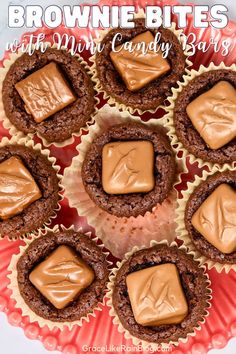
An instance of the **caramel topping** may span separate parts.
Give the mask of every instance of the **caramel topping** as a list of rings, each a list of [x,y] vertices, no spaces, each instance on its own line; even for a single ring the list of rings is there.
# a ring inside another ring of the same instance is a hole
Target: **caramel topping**
[[[143,53],[142,49],[135,49],[131,53],[120,45],[114,49],[119,52],[112,51],[110,54],[111,59],[115,67],[121,76],[127,87],[131,91],[136,91],[142,88],[149,83],[164,74],[170,70],[170,66],[167,60],[163,58],[162,53],[156,52],[153,50],[148,49],[147,53]],[[154,37],[150,31],[148,31],[137,36],[130,41],[134,44],[145,43],[147,48],[150,43],[154,41]]]
[[[223,183],[214,190],[210,195],[202,204],[194,214],[191,221],[195,229],[209,242],[220,251],[227,254],[236,251],[236,221],[235,217],[236,207],[236,191],[227,184]]]
[[[51,62],[51,63],[38,70],[21,81],[16,84],[15,87],[24,102],[26,106],[26,111],[31,113],[35,121],[39,123],[65,107],[76,100],[76,98],[56,63]]]
[[[187,106],[187,113],[192,122],[192,123],[201,136],[211,149],[218,149],[230,142],[230,141],[236,137],[236,90],[231,84],[225,81],[220,81],[211,89],[198,97]]]
[[[152,143],[148,141],[128,141],[126,142],[115,142],[106,144],[103,148],[102,155],[102,181],[104,192],[111,194],[122,194],[143,192],[148,192],[154,188],[155,181],[154,180],[154,149]]]
[[[156,326],[168,324],[177,324],[183,321],[188,312],[188,306],[184,295],[179,276],[178,271],[175,265],[170,263],[166,263],[148,268],[129,274],[126,279],[129,297],[136,322],[144,326]]]
[[[51,255],[33,269],[33,270],[30,274],[29,278],[32,283],[40,292],[47,299],[58,309],[64,309],[67,305],[78,297],[80,293],[92,283],[94,278],[94,272],[70,247],[63,245],[57,248]]]
[[[42,196],[40,191],[37,185],[32,176],[23,163],[19,157],[14,156],[0,163],[0,217],[3,219],[7,219],[13,216],[22,212],[25,208],[38,199]]]

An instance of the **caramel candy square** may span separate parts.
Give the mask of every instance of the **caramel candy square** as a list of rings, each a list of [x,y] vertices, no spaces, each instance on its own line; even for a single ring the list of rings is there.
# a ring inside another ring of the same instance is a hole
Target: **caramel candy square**
[[[73,249],[65,245],[61,245],[49,255],[46,259],[36,266],[30,274],[29,278],[31,282],[45,298],[49,300],[52,305],[58,309],[64,309],[67,305],[78,297],[80,293],[92,283],[94,279],[94,271],[75,253]]]
[[[144,326],[156,326],[168,324],[177,324],[183,321],[188,312],[188,307],[182,287],[177,267],[173,264],[169,263],[159,265],[155,266],[131,273],[127,276],[126,281],[131,305],[136,322]]]
[[[236,210],[236,192],[230,185],[223,183],[216,188],[201,205],[194,214],[191,221],[195,229],[210,243],[223,253],[228,254],[236,251],[236,220],[235,216]]]
[[[33,73],[15,85],[16,89],[26,105],[26,110],[31,113],[35,121],[39,123],[65,107],[76,100],[76,98],[69,86],[65,78],[56,63],[52,62]]]
[[[38,199],[42,196],[40,191],[35,181],[30,173],[24,165],[21,159],[17,156],[13,156],[0,164],[0,217],[3,219],[7,219],[22,212],[25,208]]]
[[[163,57],[161,52],[155,52],[154,50],[148,49],[146,53],[143,53],[142,49],[137,48],[130,52],[121,45],[120,45],[115,48],[116,52],[111,50],[110,55],[111,59],[116,69],[119,73],[127,87],[131,91],[136,91],[142,88],[149,83],[154,80],[168,72],[170,70],[170,66],[167,60]],[[137,36],[131,40],[132,44],[136,45],[143,42],[145,45],[145,50],[149,44],[154,41],[154,37],[150,31],[148,31]]]
[[[122,142],[114,142],[104,145],[102,153],[102,183],[104,191],[109,194],[123,194],[143,192],[143,193],[151,191],[154,187],[155,183],[154,178],[154,151],[153,144],[149,141],[124,141]]]
[[[191,102],[187,107],[186,111],[193,125],[203,139],[210,148],[215,150],[220,148],[228,143],[236,137],[236,90],[228,81],[220,81],[208,91],[202,94]]]

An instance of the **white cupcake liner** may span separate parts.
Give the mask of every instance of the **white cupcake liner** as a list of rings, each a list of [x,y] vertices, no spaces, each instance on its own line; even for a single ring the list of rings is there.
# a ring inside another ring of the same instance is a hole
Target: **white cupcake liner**
[[[99,238],[101,238],[106,247],[110,249],[114,256],[121,257],[135,245],[149,244],[152,239],[161,240],[166,237],[171,242],[175,237],[175,229],[174,216],[176,204],[176,192],[174,188],[164,202],[153,208],[152,212],[146,212],[145,216],[131,217],[117,217],[108,213],[100,208],[91,200],[84,187],[81,174],[81,170],[84,158],[94,139],[104,131],[115,124],[133,122],[138,122],[149,127],[163,127],[165,121],[162,119],[152,119],[145,123],[138,117],[132,116],[127,112],[120,112],[117,108],[106,106],[99,110],[95,118],[96,122],[90,127],[87,135],[82,136],[81,142],[77,147],[78,155],[73,158],[71,166],[65,169],[62,183],[65,189],[65,196],[68,198],[70,207],[74,207],[80,216],[85,216],[89,225],[94,228]],[[176,162],[183,171],[187,170],[182,160],[176,158]],[[176,183],[177,185],[180,180],[180,176]]]

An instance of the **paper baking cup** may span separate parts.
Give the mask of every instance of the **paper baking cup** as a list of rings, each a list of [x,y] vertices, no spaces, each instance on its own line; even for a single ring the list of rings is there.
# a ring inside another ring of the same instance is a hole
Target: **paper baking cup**
[[[3,104],[2,95],[2,88],[5,77],[11,66],[18,58],[24,54],[19,49],[18,53],[13,53],[9,54],[9,58],[5,59],[3,62],[3,66],[0,70],[0,119],[3,123],[3,127],[8,130],[11,136],[23,137],[26,135],[32,138],[36,135],[42,140],[44,146],[48,147],[52,145],[59,147],[64,147],[73,143],[75,138],[81,135],[83,131],[86,132],[90,124],[94,123],[94,116],[96,113],[96,106],[100,103],[99,99],[95,96],[94,112],[91,116],[89,120],[87,121],[85,126],[80,128],[79,132],[74,132],[71,137],[62,142],[49,142],[37,132],[33,133],[25,134],[16,127],[11,122],[6,115]],[[90,68],[83,58],[78,54],[72,56],[77,58],[80,63],[86,71],[89,76],[91,76]],[[43,43],[49,47],[47,48],[57,48],[56,44],[52,45],[48,42]],[[71,52],[67,48],[62,46],[59,51],[63,51]],[[34,44],[32,44],[32,48],[36,48]]]
[[[16,301],[15,307],[21,309],[22,313],[22,316],[28,316],[31,323],[36,322],[41,328],[47,326],[51,330],[55,328],[58,328],[62,330],[66,326],[69,330],[75,325],[81,326],[84,322],[89,322],[91,317],[96,317],[95,311],[101,311],[105,303],[103,297],[103,302],[98,303],[92,310],[92,312],[88,313],[86,317],[83,317],[76,321],[70,322],[54,322],[43,318],[39,316],[32,310],[28,306],[21,295],[19,290],[17,278],[18,274],[17,269],[17,263],[20,258],[24,253],[29,246],[34,240],[34,238],[29,240],[24,240],[26,245],[20,246],[20,250],[17,255],[13,255],[10,263],[8,269],[9,273],[8,277],[10,281],[8,288],[12,291],[11,298]],[[38,236],[40,237],[50,232],[55,233],[59,232],[60,230],[65,231],[72,230],[83,233],[82,228],[76,230],[73,225],[69,228],[66,228],[62,225],[56,225],[51,229],[46,227],[44,231],[40,231]],[[109,268],[112,263],[107,260],[108,252],[102,252],[106,257],[107,267]],[[96,237],[92,238],[90,233],[85,233],[85,235],[92,239],[97,244],[98,238]],[[97,246],[102,249],[105,247],[102,243]]]
[[[81,174],[81,170],[84,158],[94,139],[104,131],[115,125],[120,123],[137,122],[150,127],[163,127],[164,123],[163,119],[150,119],[148,123],[142,122],[139,117],[132,116],[127,112],[120,112],[117,108],[106,105],[99,110],[95,118],[95,124],[89,127],[89,134],[82,136],[80,145],[77,146],[78,155],[73,158],[71,166],[65,169],[62,183],[65,190],[65,196],[68,198],[70,207],[76,208],[79,216],[85,216],[89,225],[94,227],[97,235],[103,242],[106,247],[117,257],[121,257],[135,245],[148,245],[152,239],[160,240],[165,239],[173,241],[175,237],[175,224],[174,219],[176,204],[176,192],[174,188],[164,202],[153,208],[152,212],[146,212],[145,216],[132,217],[118,217],[110,214],[98,207],[90,198],[84,187]],[[187,169],[180,160],[176,161],[180,170]]]
[[[92,63],[91,69],[92,79],[95,84],[95,88],[98,93],[102,93],[104,98],[110,106],[114,106],[122,111],[127,111],[132,114],[137,113],[141,115],[146,112],[155,113],[159,108],[166,109],[164,104],[158,106],[154,109],[147,110],[143,110],[131,107],[119,102],[114,98],[107,93],[100,82],[97,71],[96,64],[96,54],[89,59]],[[172,31],[178,39],[182,47],[184,44],[183,34],[183,30],[176,30],[176,24],[173,22],[168,30]],[[192,55],[192,51],[189,45],[187,45],[185,50],[183,51],[186,58],[186,65],[185,70],[188,74],[189,70],[187,69],[192,66],[192,62],[188,58]],[[108,33],[111,30],[99,30],[98,33],[98,38],[93,40],[96,44],[100,43]],[[145,13],[142,9],[133,17],[138,18],[145,18]],[[167,102],[167,98],[165,101]]]
[[[203,268],[205,274],[207,286],[206,291],[208,294],[208,299],[206,302],[205,314],[202,314],[202,320],[198,323],[197,323],[192,332],[188,333],[186,337],[180,338],[176,342],[172,341],[168,343],[159,343],[148,342],[140,339],[130,334],[128,330],[124,328],[120,321],[118,316],[113,306],[112,297],[113,296],[114,284],[117,274],[122,265],[136,252],[139,250],[147,248],[148,247],[143,246],[141,247],[134,247],[130,252],[126,253],[122,261],[117,263],[117,267],[113,269],[109,279],[107,296],[108,300],[107,304],[111,308],[109,313],[113,318],[113,324],[118,326],[118,332],[123,333],[126,339],[131,339],[134,345],[137,346],[141,345],[143,349],[152,349],[152,353],[155,349],[156,350],[160,351],[160,345],[163,349],[171,345],[178,346],[181,342],[186,343],[189,337],[195,336],[197,331],[201,329],[201,325],[205,323],[205,319],[209,314],[208,310],[211,306],[212,292],[210,287],[211,285],[208,274],[205,272],[207,267],[199,264],[199,267]],[[174,247],[175,246],[182,250],[186,253],[192,255],[195,262],[198,262],[194,258],[194,252],[187,252],[185,245],[178,246],[176,242],[169,243],[164,240],[160,242],[157,242],[153,239],[150,243],[149,247],[162,244],[167,245],[170,247]]]
[[[23,239],[29,237],[29,235],[37,235],[37,234],[40,230],[42,231],[48,226],[51,224],[52,220],[56,218],[57,214],[57,213],[61,208],[60,202],[63,200],[63,188],[61,183],[62,177],[63,176],[59,174],[60,166],[56,165],[56,158],[50,156],[50,151],[47,149],[43,149],[41,144],[40,143],[34,144],[34,141],[28,137],[21,138],[17,135],[9,139],[5,137],[1,140],[0,144],[0,148],[10,145],[21,145],[29,148],[38,152],[42,155],[47,158],[47,160],[51,163],[52,167],[56,172],[57,178],[58,178],[59,192],[59,198],[56,209],[55,209],[50,217],[40,228],[36,230],[32,230],[31,232],[23,234],[19,237],[6,237],[10,240]],[[0,238],[5,237],[0,235]]]
[[[234,171],[236,168],[228,164],[226,164],[221,167],[215,165],[210,172],[204,171],[202,177],[196,176],[194,182],[190,183],[189,181],[186,186],[188,187],[186,191],[182,191],[182,199],[178,199],[178,206],[176,212],[176,218],[177,230],[176,228],[177,237],[183,241],[188,251],[192,252],[197,260],[202,264],[207,264],[209,269],[215,268],[220,274],[224,269],[227,274],[231,269],[236,270],[236,264],[222,264],[218,262],[214,262],[214,261],[201,254],[200,250],[197,250],[193,242],[186,229],[185,224],[184,217],[185,219],[185,213],[186,205],[190,196],[194,191],[197,186],[198,186],[210,176],[218,172],[230,171]]]
[[[220,167],[220,164],[208,162],[209,161],[204,161],[200,158],[198,158],[189,152],[179,140],[176,134],[175,126],[174,121],[174,114],[175,102],[178,96],[189,83],[195,78],[206,72],[214,70],[225,69],[236,71],[236,65],[234,64],[230,66],[226,66],[222,61],[221,64],[217,66],[212,63],[207,67],[200,65],[199,70],[191,70],[188,75],[183,76],[183,82],[178,82],[178,88],[172,88],[173,95],[167,98],[170,104],[166,109],[167,113],[165,117],[167,122],[165,126],[168,130],[168,135],[170,138],[173,149],[177,152],[183,152],[183,158],[189,157],[191,163],[198,162],[199,167],[208,166],[210,170],[216,165]]]

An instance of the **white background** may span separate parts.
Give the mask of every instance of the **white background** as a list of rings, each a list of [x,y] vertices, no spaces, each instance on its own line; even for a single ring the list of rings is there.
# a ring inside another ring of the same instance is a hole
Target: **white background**
[[[29,341],[24,335],[22,329],[13,327],[8,324],[5,314],[0,313],[0,353],[5,354],[47,354],[47,353],[40,341]],[[25,32],[24,28],[15,30],[15,29],[7,29],[8,4],[34,5],[33,4],[42,6],[49,5],[73,5],[85,2],[90,3],[89,1],[71,0],[12,0],[14,1],[6,0],[0,0],[0,59],[3,55],[6,41],[11,41],[16,38],[19,38],[21,34]],[[217,0],[219,1],[211,0],[192,0],[192,3],[197,3],[203,5],[212,5],[216,3],[224,4],[228,7],[231,19],[236,21],[236,4],[235,0]],[[209,354],[236,354],[236,339],[232,339],[224,349],[218,350],[211,350]],[[183,0],[179,2],[185,3],[190,2]],[[90,2],[91,3],[96,3],[96,0]],[[52,353],[58,353],[57,351]]]

